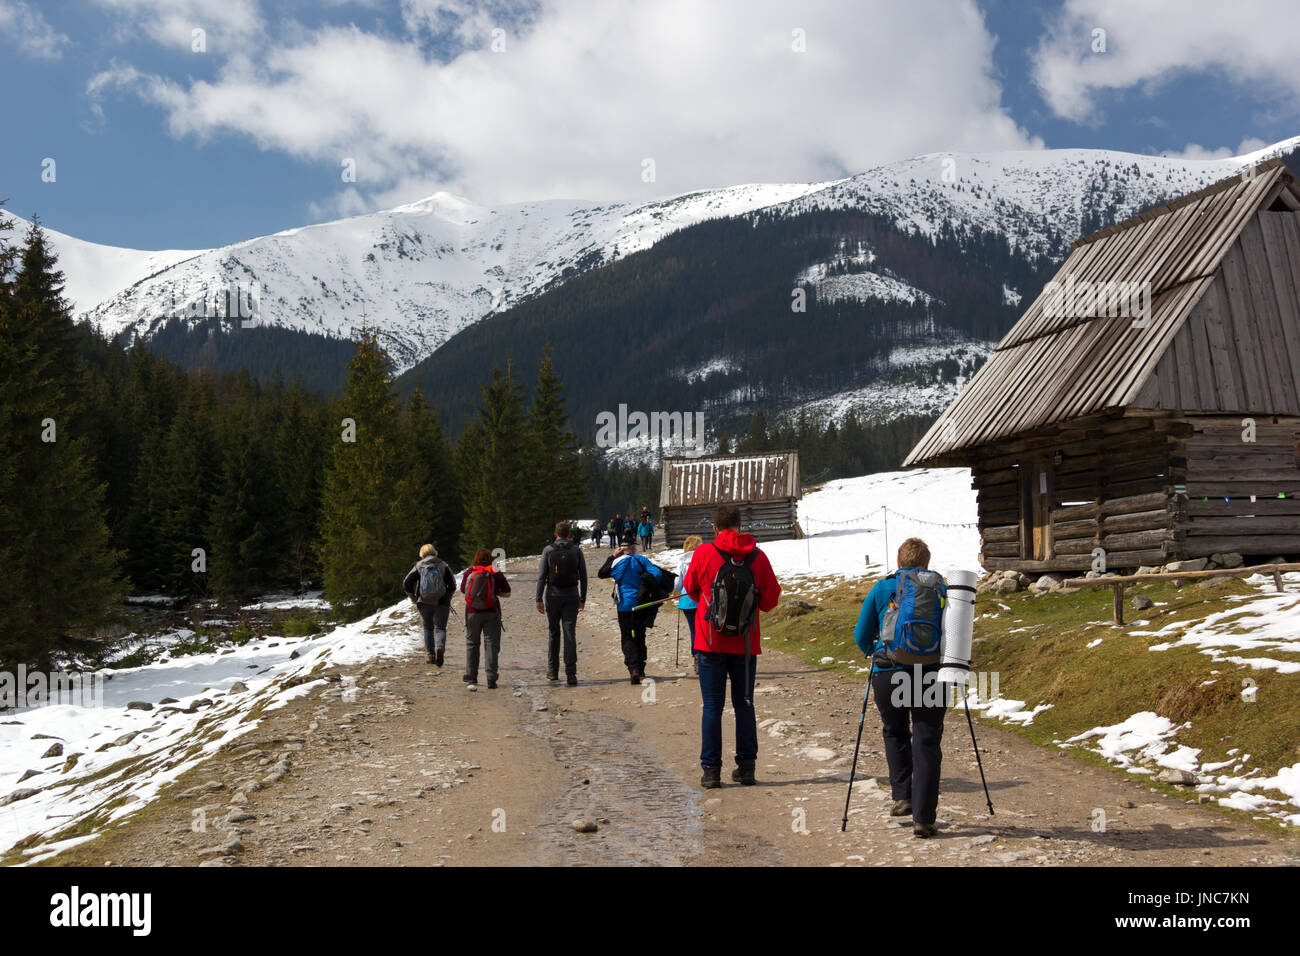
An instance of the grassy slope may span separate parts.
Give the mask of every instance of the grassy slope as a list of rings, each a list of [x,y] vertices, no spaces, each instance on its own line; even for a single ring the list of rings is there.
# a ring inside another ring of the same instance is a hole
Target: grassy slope
[[[1177,731],[1176,743],[1201,749],[1201,762],[1226,760],[1229,748],[1252,756],[1243,773],[1257,766],[1269,775],[1300,760],[1300,674],[1286,675],[1217,662],[1198,650],[1182,647],[1152,653],[1147,647],[1177,639],[1177,635],[1129,635],[1130,630],[1154,631],[1176,621],[1198,622],[1208,614],[1238,606],[1226,600],[1229,595],[1259,592],[1236,578],[1205,588],[1190,586],[1179,589],[1167,581],[1126,589],[1126,602],[1139,592],[1161,605],[1140,613],[1126,606],[1127,627],[1111,626],[1111,591],[1104,588],[1034,597],[1025,592],[1007,596],[982,595],[977,604],[973,669],[998,673],[1001,697],[1025,701],[1027,710],[1043,702],[1053,704],[1028,726],[1002,724],[1030,741],[1047,746],[1095,727],[1116,724],[1141,711],[1152,711],[1179,724],[1190,721],[1192,726]],[[835,657],[836,664],[820,665],[863,680],[855,669],[866,664],[851,637],[861,604],[872,582],[827,583],[816,611],[792,607],[787,600],[764,620],[764,639],[815,664],[825,656]],[[1233,651],[1233,657],[1265,656],[1286,661],[1297,656],[1278,651]],[[1247,675],[1258,687],[1255,703],[1247,703],[1240,693]],[[1090,763],[1105,763],[1100,757],[1072,747],[1069,752]],[[1177,792],[1146,777],[1141,782],[1171,792]],[[1092,649],[1084,646],[1098,638],[1103,642]]]

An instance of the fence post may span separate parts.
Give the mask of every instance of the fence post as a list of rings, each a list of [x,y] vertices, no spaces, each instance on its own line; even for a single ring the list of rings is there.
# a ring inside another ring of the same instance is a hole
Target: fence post
[[[1123,599],[1124,585],[1120,583],[1112,585],[1114,597],[1113,604],[1113,620],[1116,625],[1124,625],[1123,614]]]

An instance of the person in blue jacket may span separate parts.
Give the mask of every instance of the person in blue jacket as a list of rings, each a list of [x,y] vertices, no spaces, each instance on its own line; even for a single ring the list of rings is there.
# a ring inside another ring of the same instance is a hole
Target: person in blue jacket
[[[616,585],[617,615],[621,638],[621,645],[631,684],[640,684],[644,678],[647,655],[645,631],[654,614],[655,608],[644,608],[635,612],[642,572],[659,575],[659,570],[647,559],[636,553],[636,543],[625,543],[612,552],[597,573],[598,578],[612,578]]]
[[[854,632],[854,641],[872,664],[872,691],[881,717],[883,741],[889,770],[892,798],[891,816],[912,816],[914,836],[928,838],[935,834],[942,754],[941,747],[946,698],[943,686],[933,684],[934,678],[925,676],[939,671],[940,664],[910,666],[896,663],[884,651],[881,632],[882,623],[896,589],[896,577],[892,575],[875,583],[864,602]],[[898,572],[928,568],[931,555],[924,541],[909,537],[898,549]]]
[[[642,550],[649,551],[652,545],[652,540],[654,529],[654,524],[649,515],[643,515],[638,524],[637,531]]]

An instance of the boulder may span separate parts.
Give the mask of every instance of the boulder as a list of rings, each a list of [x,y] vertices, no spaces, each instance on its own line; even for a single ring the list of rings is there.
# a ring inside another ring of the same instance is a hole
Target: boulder
[[[1148,609],[1154,606],[1154,602],[1148,597],[1144,595],[1139,594],[1132,597],[1131,604],[1134,609],[1139,611]]]
[[[1240,553],[1232,552],[1227,553],[1216,553],[1211,556],[1211,560],[1223,568],[1230,569],[1241,567],[1244,565],[1244,558]]]
[[[1172,768],[1165,768],[1156,775],[1155,779],[1161,782],[1178,785],[1194,785],[1198,783],[1198,779],[1196,775],[1190,772],[1184,770]]]
[[[1005,577],[997,581],[992,590],[998,594],[1010,594],[1015,593],[1020,590],[1020,583],[1017,577]]]
[[[145,701],[131,701],[126,704],[126,709],[128,710],[151,711],[153,708],[153,704]]]
[[[1143,565],[1137,568],[1136,574],[1141,575],[1158,573],[1159,569],[1158,566]]]
[[[1171,573],[1194,572],[1205,570],[1208,560],[1208,558],[1198,558],[1171,562],[1166,565],[1166,572]]]
[[[41,759],[53,758],[63,756],[64,752],[63,744],[55,742],[43,754]]]
[[[1063,582],[1062,576],[1050,573],[1041,575],[1031,586],[1041,591],[1050,591],[1059,590]]]

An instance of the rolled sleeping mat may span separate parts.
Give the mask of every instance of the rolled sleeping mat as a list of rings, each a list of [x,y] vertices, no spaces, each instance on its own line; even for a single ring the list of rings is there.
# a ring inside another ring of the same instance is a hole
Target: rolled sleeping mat
[[[937,676],[937,682],[965,685],[969,683],[977,574],[971,571],[957,570],[947,574],[947,600],[943,615],[943,630],[940,649],[941,657],[941,668]]]

